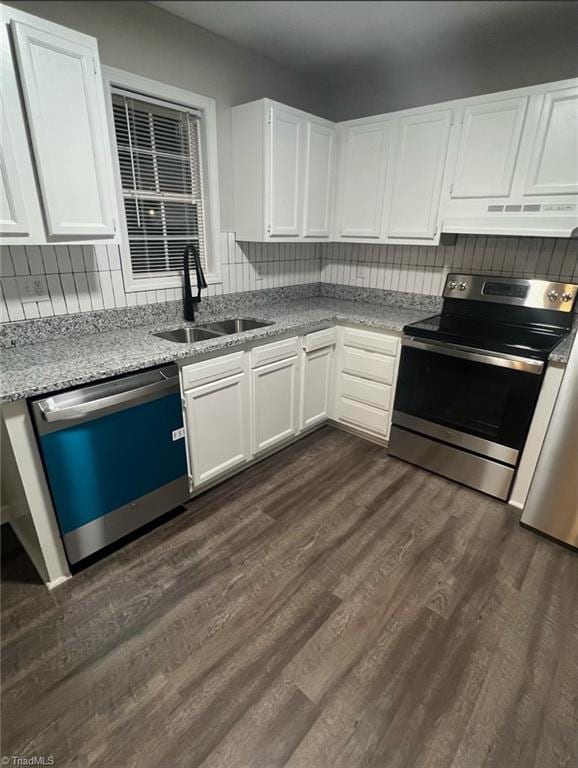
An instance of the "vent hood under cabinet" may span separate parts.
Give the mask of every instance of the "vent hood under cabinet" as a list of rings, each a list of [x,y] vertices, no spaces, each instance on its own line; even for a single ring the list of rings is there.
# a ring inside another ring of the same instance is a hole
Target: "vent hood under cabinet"
[[[523,89],[507,93],[467,100],[457,111],[459,130],[450,161],[452,168],[450,187],[441,207],[442,231],[455,233],[567,237],[578,227],[578,86],[575,80]]]

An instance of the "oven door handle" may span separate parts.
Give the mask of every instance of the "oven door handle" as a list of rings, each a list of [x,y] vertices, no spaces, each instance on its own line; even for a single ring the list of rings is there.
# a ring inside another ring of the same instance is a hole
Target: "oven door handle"
[[[409,347],[472,361],[539,375],[543,372],[544,362],[527,358],[503,355],[498,353],[474,350],[470,348],[451,344],[417,340],[412,337],[403,337],[402,346]]]

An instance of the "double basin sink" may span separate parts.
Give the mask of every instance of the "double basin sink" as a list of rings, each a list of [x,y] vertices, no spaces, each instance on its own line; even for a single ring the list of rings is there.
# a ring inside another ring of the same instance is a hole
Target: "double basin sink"
[[[273,321],[265,321],[248,318],[234,318],[226,320],[219,321],[193,327],[182,327],[167,331],[153,334],[160,338],[170,341],[180,343],[190,343],[202,341],[221,336],[234,334],[267,326],[272,325]]]

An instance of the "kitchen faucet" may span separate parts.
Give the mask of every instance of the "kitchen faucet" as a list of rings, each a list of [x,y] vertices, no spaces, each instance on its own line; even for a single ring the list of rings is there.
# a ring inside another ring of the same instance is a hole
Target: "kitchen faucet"
[[[201,302],[201,289],[207,289],[207,283],[202,268],[199,252],[197,247],[192,242],[186,245],[183,256],[183,272],[184,282],[183,289],[184,319],[189,322],[193,322],[195,318],[194,304]],[[191,289],[190,280],[189,258],[192,253],[194,260],[194,265],[196,274],[197,296],[193,298]]]

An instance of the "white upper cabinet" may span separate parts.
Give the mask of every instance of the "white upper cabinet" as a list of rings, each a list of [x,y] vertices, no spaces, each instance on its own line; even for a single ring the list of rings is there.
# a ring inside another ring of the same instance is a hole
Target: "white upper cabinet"
[[[269,234],[275,236],[297,237],[301,234],[303,209],[302,204],[303,195],[302,190],[304,127],[304,120],[292,110],[273,105],[269,118],[270,136],[269,215],[270,213]]]
[[[267,99],[233,108],[235,223],[237,240],[262,241],[289,241],[324,240],[402,244],[438,244],[441,232],[565,237],[578,227],[578,80],[574,79],[376,116],[334,124]]]
[[[22,182],[22,176],[18,169],[19,160],[22,156],[22,141],[25,137],[25,130],[18,98],[18,88],[9,46],[7,27],[2,25],[2,41],[0,54],[2,61],[2,87],[0,91],[0,195],[0,225],[2,233],[27,237],[30,233],[30,227]],[[34,184],[31,166],[27,165],[26,172],[28,182]],[[24,156],[28,159],[26,142],[24,142]]]
[[[395,114],[388,119],[355,121],[340,128],[340,165],[335,237],[348,240],[421,243],[435,241],[439,232],[439,202],[444,177],[453,110],[434,110],[427,109]]]
[[[335,131],[333,127],[321,122],[308,119],[307,126],[305,184],[304,227],[304,235],[309,238],[330,238],[331,221],[332,190],[334,181]]]
[[[514,173],[528,101],[528,97],[520,97],[479,103],[465,106],[462,117],[462,129],[460,135],[455,171],[450,194],[452,198],[507,197],[511,192]]]
[[[578,90],[576,80],[530,87],[456,102],[456,109],[460,117],[452,166],[452,183],[441,205],[442,228],[447,232],[478,234],[568,237],[578,225]]]
[[[382,233],[385,187],[391,147],[391,122],[386,121],[362,122],[344,126],[340,135],[341,158],[338,182],[338,194],[336,232],[337,237],[379,239]]]
[[[440,196],[444,175],[453,110],[438,111],[414,114],[400,119],[396,149],[396,158],[388,230],[389,239],[434,240],[438,231],[438,219]]]
[[[286,241],[325,240],[329,238],[331,223],[333,177],[335,146],[333,123],[267,99],[263,99],[233,108],[233,150],[235,229],[239,241]]]
[[[108,138],[104,124],[105,108],[96,41],[76,40],[76,32],[64,37],[27,24],[12,22],[21,80],[49,235],[64,236],[110,236],[115,233],[111,202],[110,165]]]
[[[13,234],[25,236],[29,234],[30,229],[18,172],[17,157],[10,131],[10,127],[8,119],[9,111],[5,104],[4,96],[0,92],[0,127],[2,140],[0,146],[0,224],[2,231],[8,234]]]
[[[524,191],[525,195],[562,195],[578,193],[578,86],[548,91],[544,95],[538,128],[531,155]]]
[[[0,26],[1,42],[0,50],[2,79],[0,93],[0,230],[0,244],[16,244],[40,242],[44,239],[44,229],[26,132],[26,128],[19,95],[17,76],[10,48],[9,27],[3,22]]]
[[[115,195],[112,172],[111,151],[96,39],[2,5],[2,184],[5,193],[0,234],[3,243],[115,242]],[[11,156],[18,159],[19,172],[15,176]],[[23,98],[21,105],[18,84]]]

